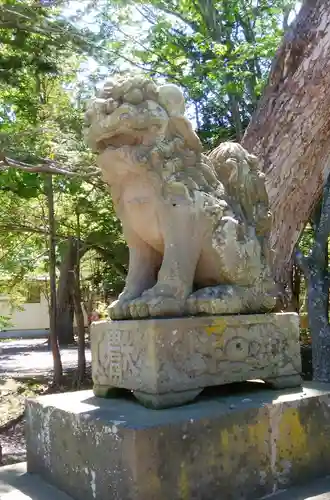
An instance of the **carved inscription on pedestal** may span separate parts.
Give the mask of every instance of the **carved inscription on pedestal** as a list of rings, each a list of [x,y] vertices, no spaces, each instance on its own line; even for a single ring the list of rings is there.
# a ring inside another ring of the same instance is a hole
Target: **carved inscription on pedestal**
[[[123,368],[121,346],[121,334],[120,330],[114,330],[109,333],[108,341],[109,345],[109,375],[111,383],[116,386],[121,384],[122,380],[122,374]]]
[[[267,380],[286,376],[299,375],[301,368],[298,315],[291,313],[281,314],[229,316],[217,317],[183,318],[137,321],[112,321],[95,324],[92,331],[93,379],[95,384],[126,388],[130,390],[156,394],[187,390],[228,383],[253,379]]]

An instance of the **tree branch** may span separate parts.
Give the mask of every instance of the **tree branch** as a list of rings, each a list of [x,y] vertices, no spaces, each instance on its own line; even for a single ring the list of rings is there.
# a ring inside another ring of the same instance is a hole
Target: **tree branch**
[[[89,250],[93,249],[97,252],[102,256],[104,260],[110,262],[119,275],[125,277],[127,272],[125,268],[119,263],[115,263],[115,258],[113,254],[109,249],[109,247],[105,248],[93,241],[95,234],[96,233],[92,233],[84,239],[86,240],[79,240],[80,258]],[[1,225],[0,223],[0,232],[9,232],[43,234],[41,235],[49,236],[49,231],[46,229],[37,228],[32,226],[18,225],[9,224]],[[73,237],[71,235],[67,235],[55,233],[54,236],[57,239],[68,240]]]
[[[32,226],[16,225],[18,226],[11,224],[0,224],[0,232],[6,232],[6,233],[10,232],[17,233],[30,233],[46,235],[48,236],[48,231],[44,229],[38,228]],[[64,236],[57,235],[57,237],[62,237]]]
[[[3,155],[0,158],[0,172],[9,169],[7,168],[12,168],[24,171],[31,173],[43,173],[55,175],[58,174],[73,177],[89,177],[97,175],[100,171],[97,169],[91,172],[87,173],[81,173],[83,172],[69,170],[60,166],[55,162],[51,160],[47,159],[41,159],[42,163],[38,165],[33,165],[10,158]]]
[[[200,31],[198,24],[185,18],[181,13],[176,10],[173,10],[167,6],[162,4],[161,2],[158,2],[154,4],[156,8],[168,15],[172,15],[191,28],[193,31],[198,32]]]

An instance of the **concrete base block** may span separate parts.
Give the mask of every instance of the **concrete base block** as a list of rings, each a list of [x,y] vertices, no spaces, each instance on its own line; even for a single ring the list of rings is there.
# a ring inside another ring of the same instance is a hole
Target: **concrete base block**
[[[196,402],[185,406],[162,410],[148,410],[133,400],[95,398],[91,391],[46,396],[27,402],[27,451],[28,471],[40,474],[44,479],[78,500],[255,500],[330,473],[330,384],[309,384],[300,390],[272,391],[264,389],[263,383],[248,386],[236,386],[213,388],[214,394],[200,396]],[[229,391],[235,390],[235,395],[228,396]]]
[[[301,384],[301,364],[298,315],[294,313],[280,313],[276,314],[265,314],[193,317],[123,321],[105,321],[94,323],[91,334],[92,368],[95,396],[108,397],[114,388],[124,388],[132,391],[141,403],[152,408],[164,408],[183,404],[191,401],[206,387],[255,379],[261,379],[276,388],[296,387]]]

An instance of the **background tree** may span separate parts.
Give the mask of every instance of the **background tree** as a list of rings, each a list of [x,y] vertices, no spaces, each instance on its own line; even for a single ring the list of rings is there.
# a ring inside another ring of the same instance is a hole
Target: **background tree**
[[[108,40],[108,50],[118,51],[120,67],[129,61],[130,67],[148,72],[152,76],[177,83],[184,88],[189,105],[188,110],[196,123],[197,130],[207,148],[213,147],[222,140],[229,139],[240,140],[255,108],[267,77],[271,61],[276,49],[279,44],[290,13],[297,2],[280,0],[255,2],[247,0],[212,0],[204,1],[153,0],[124,2],[124,8],[119,0],[115,9],[114,2],[108,2],[103,12],[100,30]]]
[[[1,3],[0,34],[4,72],[0,74],[0,116],[1,122],[0,145],[0,191],[1,195],[0,214],[1,235],[0,240],[0,272],[12,279],[3,281],[2,289],[17,298],[22,287],[22,278],[34,269],[51,271],[53,293],[54,289],[54,263],[60,273],[56,295],[52,295],[50,312],[52,329],[55,337],[51,337],[55,365],[54,378],[58,384],[61,377],[61,365],[56,342],[63,344],[73,341],[73,310],[75,310],[79,333],[79,381],[85,369],[81,322],[80,283],[81,260],[88,251],[95,248],[99,259],[107,260],[110,264],[114,257],[112,239],[118,238],[118,222],[113,217],[110,198],[96,176],[91,179],[87,170],[93,165],[93,158],[86,148],[81,134],[83,115],[82,100],[95,91],[94,82],[81,84],[81,69],[92,53],[95,40],[94,35],[86,31],[78,32],[71,23],[64,19],[58,7],[40,7],[40,3],[13,1]],[[50,194],[49,184],[43,172],[66,174],[53,179],[51,193],[54,203],[54,222],[47,211],[47,200]],[[108,204],[109,221],[98,214]],[[76,214],[82,209],[86,211],[77,222]],[[122,264],[116,263],[115,269],[119,269]],[[123,255],[126,249],[122,241]],[[87,210],[88,203],[94,208]],[[127,271],[123,266],[122,275]]]

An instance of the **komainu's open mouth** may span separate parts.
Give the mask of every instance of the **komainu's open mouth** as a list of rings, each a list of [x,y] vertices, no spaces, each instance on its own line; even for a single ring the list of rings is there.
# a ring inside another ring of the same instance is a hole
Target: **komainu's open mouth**
[[[109,147],[117,148],[141,144],[145,136],[152,130],[155,135],[164,133],[171,117],[183,116],[185,108],[183,94],[179,88],[170,84],[157,87],[152,81],[139,77],[134,77],[122,81],[106,82],[98,97],[92,100],[89,104],[85,114],[85,139],[89,146],[96,152],[100,152]]]
[[[116,134],[118,135],[111,136],[102,140],[97,142],[98,148],[101,151],[108,148],[120,148],[126,146],[132,146],[141,144],[142,140],[141,138],[141,134],[137,135],[138,134]]]

